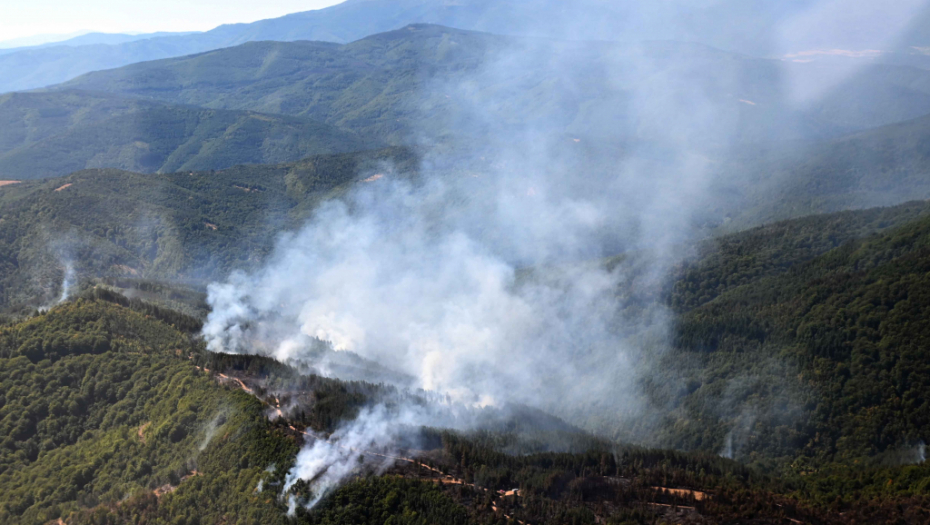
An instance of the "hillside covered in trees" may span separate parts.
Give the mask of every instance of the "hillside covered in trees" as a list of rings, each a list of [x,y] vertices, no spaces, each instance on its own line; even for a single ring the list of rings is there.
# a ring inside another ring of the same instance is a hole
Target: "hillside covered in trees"
[[[66,266],[72,265],[78,274],[99,277],[108,276],[186,281],[201,285],[209,277],[258,264],[273,246],[276,233],[300,223],[322,199],[335,196],[354,183],[393,164],[403,173],[409,172],[417,156],[404,148],[310,157],[294,164],[243,166],[217,172],[186,172],[164,175],[150,175],[111,170],[85,170],[66,177],[0,186],[0,307],[44,306],[61,295]]]
[[[136,300],[131,301],[98,289],[44,314],[0,328],[3,393],[0,416],[6,437],[0,455],[0,522],[43,524],[61,518],[68,524],[143,522],[188,523],[197,522],[292,523],[279,487],[304,438],[300,429],[324,436],[354,418],[360,408],[401,394],[389,387],[306,376],[266,358],[206,354],[190,330],[198,330],[196,319]],[[923,487],[930,482],[930,472],[924,466],[857,465],[840,461],[804,466],[802,475],[772,477],[768,472],[705,453],[680,453],[619,445],[563,426],[564,441],[586,452],[560,453],[534,451],[531,436],[550,431],[552,424],[520,409],[483,431],[462,433],[425,428],[419,431],[417,460],[396,460],[381,475],[363,468],[343,487],[330,494],[314,512],[298,511],[297,523],[498,523],[505,516],[531,523],[656,523],[686,519],[702,523],[809,521],[820,523],[922,523],[928,514]],[[284,417],[268,418],[282,395],[294,396]]]
[[[0,94],[0,525],[430,525],[731,525],[930,524],[930,155],[930,37],[921,3],[835,2],[824,0],[687,2],[350,0],[330,8],[205,31],[139,35],[94,34],[53,45],[0,51],[0,85],[42,88]],[[65,12],[25,3],[21,9],[51,20]]]
[[[380,147],[379,142],[308,119],[243,111],[206,110],[202,108],[131,99],[100,93],[74,92],[51,93],[12,93],[0,97],[0,171],[6,179],[27,180],[61,176],[88,168],[113,168],[144,173],[164,173],[221,169],[246,164],[270,164],[296,161],[315,154],[350,152]]]

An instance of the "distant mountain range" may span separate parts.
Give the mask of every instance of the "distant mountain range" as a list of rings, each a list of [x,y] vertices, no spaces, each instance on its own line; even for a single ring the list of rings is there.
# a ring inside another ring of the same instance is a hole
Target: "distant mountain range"
[[[441,137],[446,134],[469,132],[486,140],[488,122],[475,122],[475,115],[486,111],[475,102],[493,100],[497,107],[482,118],[492,121],[495,128],[522,127],[532,121],[540,132],[651,139],[668,137],[670,127],[690,130],[689,140],[747,143],[775,140],[829,138],[930,114],[930,71],[912,67],[875,64],[858,70],[848,78],[802,101],[803,86],[819,86],[833,74],[844,75],[843,67],[754,58],[697,44],[654,42],[633,45],[607,42],[590,44],[499,36],[432,25],[412,25],[400,30],[374,35],[346,45],[317,42],[256,42],[184,57],[148,62],[85,75],[54,88],[99,91],[219,109],[249,110],[307,117],[395,143],[408,141],[417,136]],[[535,57],[533,67],[502,66],[510,52]],[[678,103],[681,99],[701,100],[702,112]],[[636,97],[648,93],[653,104],[639,104]],[[584,79],[584,90],[574,79]]]
[[[913,47],[930,46],[930,14],[916,10],[903,22],[879,16],[863,19],[857,32],[830,30],[831,12],[819,14],[814,8],[825,3],[806,0],[779,2],[728,0],[707,5],[683,2],[639,3],[635,4],[582,0],[570,4],[556,0],[529,3],[516,0],[463,0],[453,1],[411,0],[350,0],[334,7],[245,24],[225,25],[203,33],[164,36],[146,35],[120,42],[121,37],[91,37],[78,42],[0,54],[0,92],[30,89],[59,83],[87,72],[118,67],[132,63],[193,54],[255,41],[291,41],[306,40],[345,43],[415,23],[429,23],[502,34],[543,36],[566,39],[632,41],[647,40],[673,40],[697,42],[727,50],[762,56],[777,56],[814,49],[874,49],[877,44],[885,51],[897,51],[892,60],[926,63],[925,55]],[[883,11],[902,11],[897,6]]]
[[[33,39],[20,39],[23,43],[18,40],[0,42],[0,55],[10,53],[60,46],[72,46],[70,47],[97,45],[101,44],[110,45],[115,45],[154,38],[191,35],[195,32],[163,32],[136,34],[106,33],[97,32],[86,32],[75,36],[65,35],[61,37],[49,36],[49,41],[38,43],[28,43]]]
[[[652,43],[631,46],[602,42],[592,54],[588,45],[500,36],[418,24],[344,45],[319,42],[256,42],[186,57],[143,63],[86,75],[44,92],[0,95],[0,179],[22,180],[62,175],[85,168],[116,168],[146,173],[222,169],[241,164],[291,162],[310,155],[376,148],[385,145],[453,143],[482,146],[515,139],[510,135],[531,122],[537,135],[570,142],[567,136],[602,150],[597,156],[619,160],[633,148],[675,148],[661,145],[670,140],[687,140],[718,160],[721,173],[738,173],[738,194],[753,198],[744,181],[753,178],[759,205],[748,222],[782,217],[785,205],[797,210],[788,216],[878,204],[890,204],[925,192],[922,137],[930,132],[930,72],[910,67],[879,64],[866,68],[819,99],[800,104],[787,95],[786,78],[817,80],[825,65],[751,58],[694,44]],[[779,189],[787,176],[802,186],[821,177],[851,179],[828,191],[828,202],[812,203],[823,193],[824,183],[776,203],[769,187]],[[500,58],[516,48],[546,58],[531,68],[512,68],[503,76],[496,67]],[[678,95],[703,102],[711,119],[687,112],[674,103]],[[859,176],[873,181],[907,179],[906,189],[898,183],[893,196],[877,182],[860,185]],[[640,106],[629,102],[636,93],[647,93],[665,103]],[[574,89],[564,78],[587,78],[585,90]],[[636,71],[635,75],[607,77],[607,71]],[[475,107],[476,101],[493,101],[494,109]],[[686,135],[669,138],[669,125]],[[479,86],[469,93],[460,86]]]

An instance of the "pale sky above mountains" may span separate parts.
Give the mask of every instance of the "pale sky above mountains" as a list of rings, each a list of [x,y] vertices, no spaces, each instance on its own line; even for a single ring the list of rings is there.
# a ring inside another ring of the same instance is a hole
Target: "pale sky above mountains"
[[[339,3],[343,0],[276,0],[263,2],[252,0],[86,0],[77,2],[73,0],[0,0],[0,42],[38,35],[69,35],[82,31],[114,33],[130,33],[200,31],[208,30],[222,24],[248,22],[282,16],[286,14],[323,8]]]

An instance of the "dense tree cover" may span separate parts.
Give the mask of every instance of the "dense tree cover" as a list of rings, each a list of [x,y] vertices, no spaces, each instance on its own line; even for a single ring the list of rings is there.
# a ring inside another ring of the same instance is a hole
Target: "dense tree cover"
[[[311,515],[303,512],[301,518],[305,523],[317,525],[357,524],[384,525],[416,525],[439,524],[462,525],[472,523],[465,509],[444,493],[436,484],[390,476],[386,477],[362,479],[341,488],[328,498]]]
[[[199,451],[209,443],[221,417],[232,408],[224,406],[223,393],[175,355],[190,344],[188,338],[167,325],[130,310],[102,302],[80,300],[0,331],[0,434],[4,435],[0,450],[0,521],[7,523],[44,523],[81,507],[122,500],[125,495],[149,490],[178,479],[197,468]]]
[[[886,232],[847,242],[816,258],[780,269],[753,262],[753,254],[731,248],[718,255],[719,260],[695,269],[673,293],[671,302],[683,310],[674,333],[674,349],[661,360],[667,369],[646,386],[658,400],[673,408],[663,427],[664,443],[675,448],[725,450],[728,442],[735,456],[759,460],[779,456],[793,461],[793,470],[803,472],[829,461],[851,461],[916,446],[929,438],[930,418],[926,402],[930,379],[925,352],[930,341],[925,310],[930,303],[928,273],[930,221],[924,217]],[[780,242],[817,245],[803,229]]]
[[[211,110],[185,106],[174,106],[149,100],[134,100],[101,93],[71,92],[15,93],[0,97],[0,171],[6,179],[25,180],[67,175],[75,171],[91,168],[113,168],[145,173],[165,173],[229,168],[236,165],[292,162],[311,155],[355,151],[380,147],[381,143],[310,119],[241,111]]]
[[[333,431],[343,422],[354,419],[361,408],[376,402],[382,402],[392,399],[396,402],[401,395],[395,387],[358,381],[344,381],[300,372],[290,366],[282,364],[270,358],[257,356],[217,354],[205,352],[192,355],[192,361],[202,368],[217,374],[221,371],[239,377],[247,378],[256,396],[265,400],[271,407],[273,401],[282,407],[288,420],[304,428],[311,428],[318,431]]]
[[[81,283],[80,288],[84,290],[91,288],[105,290],[111,292],[117,296],[131,297],[130,305],[136,304],[144,308],[159,306],[165,315],[175,315],[179,314],[196,319],[196,324],[200,327],[201,321],[209,312],[209,306],[206,301],[206,293],[200,288],[168,282],[129,277],[112,276],[99,279],[87,279]]]
[[[697,255],[676,268],[666,293],[670,304],[677,312],[685,312],[708,302],[728,291],[764,278],[782,274],[799,264],[804,263],[850,241],[905,224],[930,213],[930,204],[923,201],[915,201],[892,207],[853,211],[847,211],[783,221],[708,240],[698,245]]]
[[[393,387],[308,376],[265,357],[208,354],[182,330],[184,316],[97,288],[84,297],[25,321],[0,327],[0,432],[0,521],[8,523],[44,523],[62,516],[69,525],[140,523],[287,523],[285,502],[276,493],[302,439],[289,426],[309,426],[324,433],[355,417],[359,407],[375,402],[430,402],[428,397],[406,397]],[[298,511],[297,523],[501,523],[505,514],[530,523],[660,523],[673,518],[670,512],[684,512],[712,524],[750,519],[776,524],[787,518],[825,523],[845,523],[853,521],[923,523],[929,467],[838,465],[813,470],[805,477],[779,479],[716,455],[653,450],[615,444],[595,438],[533,410],[518,407],[504,415],[486,418],[488,430],[465,434],[426,428],[410,444],[423,452],[419,460],[474,486],[436,482],[434,472],[401,462],[384,477],[358,477],[327,497],[314,512]],[[286,395],[291,408],[284,419],[268,420],[270,401]],[[220,373],[245,378],[256,396],[243,392],[235,382],[218,379]],[[576,453],[540,451],[539,441],[550,441]],[[519,487],[520,497],[494,495]],[[712,495],[699,500],[689,489]],[[678,494],[654,487],[682,489]],[[898,462],[896,457],[874,460]]]
[[[726,159],[728,166],[721,170],[725,173],[737,173],[736,177],[727,181],[721,191],[743,193],[747,198],[748,208],[732,215],[732,221],[726,226],[732,231],[763,223],[827,212],[876,206],[889,206],[911,199],[926,199],[930,180],[928,169],[930,158],[930,116],[923,116],[816,144],[769,144],[749,147]]]
[[[751,515],[782,519],[851,521],[923,523],[930,467],[918,463],[930,420],[925,400],[930,383],[925,357],[928,337],[925,306],[930,304],[930,221],[927,203],[915,202],[891,208],[832,214],[779,223],[708,241],[698,247],[698,257],[676,269],[675,284],[659,292],[677,314],[671,349],[661,355],[643,387],[664,416],[648,430],[665,446],[704,453],[677,453],[622,447],[592,437],[546,414],[523,408],[483,419],[484,432],[464,435],[424,429],[418,444],[433,452],[423,459],[477,486],[436,488],[398,478],[360,479],[338,493],[345,504],[302,517],[307,520],[378,519],[360,508],[371,505],[411,523],[439,515],[481,523],[497,520],[483,491],[521,488],[526,498],[506,510],[531,523],[590,523],[596,517],[647,524],[666,519],[658,503],[694,507],[700,515],[721,522]],[[205,354],[191,336],[200,326],[198,318],[170,310],[171,304],[189,304],[194,315],[204,311],[202,293],[129,275],[85,283],[75,292],[80,299],[24,321],[0,323],[0,487],[0,518],[10,523],[41,523],[64,515],[72,523],[277,522],[285,510],[277,496],[255,492],[255,486],[279,483],[301,440],[289,425],[330,432],[373,401],[429,403],[429,396],[365,381],[347,382],[305,374],[265,358]],[[284,224],[307,212],[299,204],[341,191],[385,158],[416,162],[409,151],[386,151],[357,156],[317,157],[298,164],[265,168],[272,176],[257,180],[248,166],[220,173],[159,176],[165,207],[187,195],[211,214],[236,206],[258,219],[263,197],[281,201],[278,218]],[[33,201],[19,211],[44,214],[92,227],[85,202],[68,209],[47,207],[48,199],[65,198],[49,183],[27,185],[0,196],[6,203]],[[655,493],[654,485],[714,492],[708,502]],[[262,402],[217,379],[220,372],[249,378]],[[268,422],[270,398],[290,403],[284,421]],[[96,192],[107,172],[69,178]],[[127,179],[125,189],[142,192],[149,182],[118,173],[109,182]],[[260,238],[263,226],[245,224],[237,232]],[[119,190],[107,194],[107,207],[119,210]],[[350,355],[347,370],[374,366]],[[24,223],[4,211],[0,228]],[[153,491],[167,483],[179,489],[156,498]],[[717,457],[718,452],[746,461],[751,468]],[[124,231],[111,245],[131,246]],[[186,239],[213,235],[218,230],[202,229]],[[156,237],[156,252],[169,241]],[[418,477],[402,468],[396,474]]]

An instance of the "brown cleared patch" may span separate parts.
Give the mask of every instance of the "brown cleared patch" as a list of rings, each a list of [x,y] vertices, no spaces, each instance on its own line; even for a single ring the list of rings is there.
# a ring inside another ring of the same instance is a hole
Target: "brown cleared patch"
[[[200,474],[196,469],[189,474],[181,478],[178,486],[169,484],[162,485],[162,486],[155,489],[152,493],[158,498],[159,498],[166,494],[169,494],[177,490],[179,485],[192,477],[199,476]]]
[[[247,193],[259,193],[263,191],[259,189],[250,188],[237,185],[233,185],[234,188],[241,190]]]
[[[147,422],[140,426],[137,432],[137,435],[142,443],[146,445],[146,439],[144,433],[147,428],[151,425],[151,422]]]
[[[384,174],[376,174],[363,180],[362,182],[369,183],[374,182],[383,178],[384,178]]]
[[[217,225],[210,223],[206,222],[208,223],[205,223],[205,227],[215,231],[218,229]]]
[[[21,183],[21,181],[7,180],[0,180],[0,187],[17,184]]]
[[[129,274],[135,276],[139,276],[139,271],[131,267],[124,265],[117,264],[112,266],[111,268],[119,271],[125,274]]]
[[[686,489],[676,489],[661,487],[651,487],[657,491],[664,492],[677,497],[692,497],[699,502],[709,498],[708,494],[703,492]]]
[[[245,384],[241,379],[234,377],[230,377],[224,374],[220,373],[218,375],[221,381],[231,381],[236,382],[241,389],[246,392],[250,394],[255,395],[254,391]]]
[[[68,183],[54,190],[55,192],[59,192],[63,190],[72,186],[74,184],[72,183]]]

